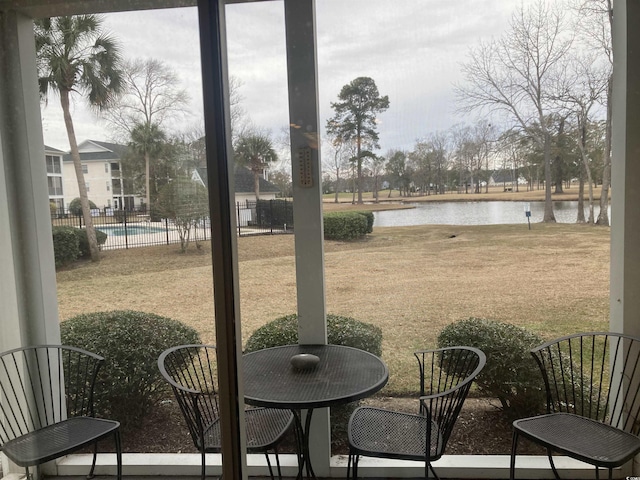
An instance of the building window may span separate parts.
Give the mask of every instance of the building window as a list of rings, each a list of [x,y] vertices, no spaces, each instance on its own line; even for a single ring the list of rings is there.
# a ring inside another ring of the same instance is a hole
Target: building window
[[[106,184],[106,190],[109,191],[111,190],[111,186],[110,182],[107,181]]]
[[[52,174],[61,174],[61,157],[57,156],[46,155],[47,173]]]
[[[88,192],[90,191],[90,185],[89,183],[85,183],[87,193]]]
[[[83,174],[87,174],[88,172],[88,165],[86,164],[82,164],[82,170]]]
[[[109,164],[107,163],[105,163],[105,173],[109,173]]]
[[[47,177],[49,196],[63,196],[62,181],[62,177],[58,176],[50,176]]]

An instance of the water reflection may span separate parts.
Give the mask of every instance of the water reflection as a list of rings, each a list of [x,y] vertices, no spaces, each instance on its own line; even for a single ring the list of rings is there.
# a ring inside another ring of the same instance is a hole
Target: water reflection
[[[527,223],[525,213],[525,206],[528,202],[488,201],[484,202],[426,202],[410,204],[416,208],[375,212],[375,226],[406,226],[432,224],[466,225],[512,224]],[[554,214],[558,223],[575,223],[577,218],[578,201],[556,201],[554,205]],[[544,202],[531,202],[531,223],[541,222],[544,214]],[[599,207],[595,206],[595,213],[596,219],[599,212]],[[585,209],[585,218],[588,218],[588,209]]]

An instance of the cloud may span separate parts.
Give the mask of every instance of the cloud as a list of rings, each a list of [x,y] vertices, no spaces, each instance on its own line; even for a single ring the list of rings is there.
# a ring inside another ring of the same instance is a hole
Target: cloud
[[[330,102],[335,101],[342,86],[359,76],[369,76],[375,80],[381,94],[390,96],[390,108],[380,116],[379,134],[382,151],[392,148],[410,148],[415,140],[435,130],[442,130],[461,120],[455,113],[452,83],[461,80],[460,65],[471,46],[504,31],[515,3],[490,0],[458,0],[451,2],[428,0],[404,0],[392,3],[380,0],[323,0],[316,3],[317,40],[320,120],[321,128],[332,114]],[[241,80],[242,106],[256,126],[278,133],[283,126],[289,124],[284,17],[283,1],[232,4],[227,6],[228,61],[230,73]],[[197,14],[196,8],[176,9],[105,14],[105,27],[121,42],[124,56],[131,58],[156,58],[166,63],[177,72],[191,99],[192,117],[179,125],[197,123],[202,115],[202,90]],[[79,142],[86,138],[109,139],[109,130],[86,109],[77,97],[74,118]],[[52,146],[64,149],[68,147],[61,114],[52,103],[43,112],[45,142]]]

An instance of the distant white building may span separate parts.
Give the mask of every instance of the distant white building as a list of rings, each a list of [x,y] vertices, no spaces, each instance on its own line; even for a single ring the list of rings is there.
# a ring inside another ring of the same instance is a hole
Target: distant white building
[[[128,146],[93,140],[87,140],[78,145],[85,183],[89,200],[93,202],[100,209],[108,208],[134,210],[142,206],[144,199],[135,195],[123,177],[121,160],[128,150]],[[64,198],[67,206],[72,199],[79,197],[79,193],[75,170],[70,153],[65,153],[63,159],[63,182]]]
[[[66,153],[61,150],[45,145],[45,157],[47,174],[48,194],[50,202],[56,205],[56,209],[60,212],[64,211],[66,207],[64,195],[63,180],[63,157]]]

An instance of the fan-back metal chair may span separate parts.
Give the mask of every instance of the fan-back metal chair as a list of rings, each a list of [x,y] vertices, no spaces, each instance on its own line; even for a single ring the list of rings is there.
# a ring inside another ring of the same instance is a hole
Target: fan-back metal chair
[[[359,407],[353,413],[349,421],[348,434],[350,448],[348,464],[348,478],[353,467],[353,479],[358,479],[358,465],[360,456],[367,456],[420,461],[425,461],[425,478],[429,478],[429,470],[439,479],[431,464],[442,456],[453,428],[473,381],[483,368],[486,362],[486,358],[483,352],[473,347],[450,347],[441,349],[419,351],[414,353],[419,365],[420,381],[419,414],[412,414],[370,407]]]
[[[541,370],[547,395],[547,414],[513,421],[514,428],[509,478],[514,479],[516,454],[519,436],[523,436],[547,449],[549,459],[555,478],[560,478],[551,453],[557,452],[596,466],[596,478],[599,478],[599,468],[608,468],[610,480],[613,469],[624,464],[640,451],[640,422],[638,417],[640,406],[640,338],[609,332],[590,332],[566,336],[546,343],[531,351]]]
[[[221,451],[221,440],[217,386],[216,361],[216,347],[209,345],[182,345],[165,350],[158,359],[158,366],[164,378],[171,386],[183,415],[195,446],[201,453],[201,478],[204,479],[206,474],[206,453],[217,453]],[[247,452],[252,453],[264,453],[271,477],[274,478],[269,452],[275,453],[279,479],[281,474],[277,447],[293,423],[293,414],[288,410],[264,408],[247,408],[245,414]]]
[[[108,436],[113,436],[117,453],[117,470],[118,480],[122,478],[122,461],[119,422],[105,419],[95,418],[93,404],[95,382],[98,371],[105,358],[75,347],[55,345],[45,345],[18,348],[0,354],[0,451],[18,466],[25,467],[27,478],[30,478],[29,467],[35,467],[91,445],[95,448],[89,477],[93,476],[96,463],[98,441]]]

